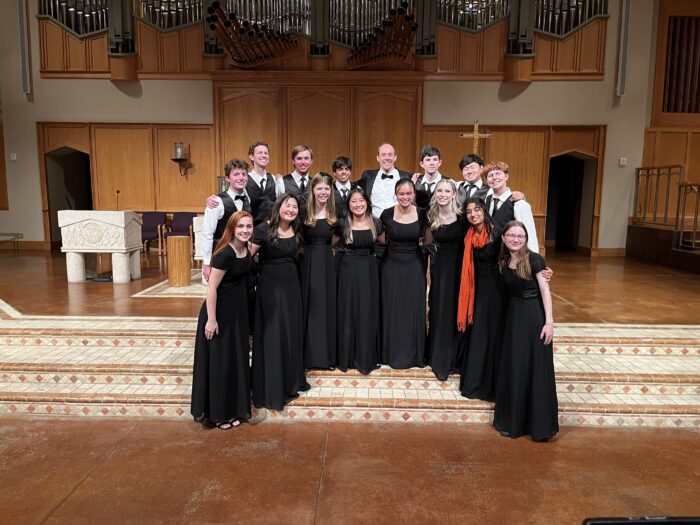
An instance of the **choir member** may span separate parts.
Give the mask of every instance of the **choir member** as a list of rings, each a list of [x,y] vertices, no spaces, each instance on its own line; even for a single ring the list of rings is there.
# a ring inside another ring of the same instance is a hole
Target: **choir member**
[[[333,187],[334,198],[335,202],[336,216],[339,218],[345,217],[347,210],[347,205],[350,191],[357,185],[350,180],[352,169],[352,161],[347,157],[343,156],[339,156],[332,162],[332,169],[335,180]]]
[[[457,203],[462,210],[467,200],[471,198],[485,199],[489,188],[482,180],[482,174],[484,163],[483,159],[477,154],[473,153],[464,156],[460,161],[459,166],[462,176],[464,180],[459,183],[457,189]]]
[[[419,156],[419,163],[424,172],[414,174],[413,179],[416,191],[416,205],[420,208],[428,209],[437,184],[442,178],[439,169],[442,163],[440,150],[430,145],[426,145],[421,150]]]
[[[215,426],[221,429],[230,429],[249,419],[251,415],[248,326],[247,292],[246,280],[251,259],[247,244],[253,234],[253,217],[248,211],[238,211],[231,215],[212,257],[206,299],[200,310],[195,346],[191,406],[191,413],[195,420],[208,427]]]
[[[266,171],[270,159],[269,146],[266,142],[261,141],[257,141],[249,147],[248,152],[249,158],[252,164],[252,168],[248,174],[248,181],[246,187],[247,192],[251,200],[251,206],[254,219],[256,225],[268,220],[272,208],[276,200],[275,177]]]
[[[303,145],[299,145],[294,147],[291,153],[291,157],[294,170],[283,177],[278,176],[276,180],[277,196],[284,194],[289,194],[297,196],[300,201],[300,210],[305,209],[308,195],[308,191],[310,180],[309,170],[313,163],[314,155],[310,147]]]

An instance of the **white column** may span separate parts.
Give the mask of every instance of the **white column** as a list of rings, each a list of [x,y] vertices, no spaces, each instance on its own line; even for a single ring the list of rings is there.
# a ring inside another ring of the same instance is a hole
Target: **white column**
[[[131,278],[135,280],[141,278],[141,254],[140,250],[136,250],[130,254],[130,268]]]
[[[77,252],[66,252],[66,260],[67,280],[69,283],[82,282],[86,280],[85,267],[85,257],[83,253]]]
[[[127,253],[112,253],[112,261],[113,283],[129,283],[131,280],[129,254]]]

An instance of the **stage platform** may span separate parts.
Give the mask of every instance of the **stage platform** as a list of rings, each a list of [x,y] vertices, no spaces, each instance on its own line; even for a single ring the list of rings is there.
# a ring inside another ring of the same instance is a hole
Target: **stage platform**
[[[0,319],[0,415],[53,415],[93,417],[189,418],[192,355],[200,289],[193,285],[190,296],[166,295],[164,261],[153,254],[143,258],[145,279],[121,286],[108,283],[65,284],[62,280],[60,255],[26,254],[0,256]],[[547,259],[556,272],[552,285],[555,304],[555,362],[562,426],[700,428],[700,325],[695,325],[700,299],[700,277],[634,261],[563,256]],[[444,382],[437,380],[429,369],[393,370],[384,367],[367,376],[354,372],[309,372],[312,389],[280,412],[258,411],[255,420],[296,421],[418,422],[489,423],[493,405],[459,396],[457,375]],[[43,285],[47,301],[37,301]],[[15,277],[4,269],[15,263]]]

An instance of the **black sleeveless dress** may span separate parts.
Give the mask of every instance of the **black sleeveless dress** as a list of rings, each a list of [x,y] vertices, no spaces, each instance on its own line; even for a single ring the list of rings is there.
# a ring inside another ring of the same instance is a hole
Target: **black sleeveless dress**
[[[252,388],[254,405],[259,408],[263,407],[281,411],[288,402],[298,397],[298,392],[310,389],[305,377],[303,358],[303,337],[301,292],[296,261],[298,251],[295,238],[279,239],[274,246],[268,242],[268,223],[262,223],[255,228],[253,243],[260,246],[260,275],[257,289],[252,364]]]
[[[409,224],[403,224],[394,220],[394,206],[383,211],[381,221],[389,240],[382,263],[381,280],[382,325],[381,350],[382,363],[397,369],[404,369],[424,366],[424,355],[426,340],[426,273],[422,255],[419,248],[419,240],[426,222],[425,209],[417,208],[418,220]]]
[[[461,342],[464,336],[457,329],[457,310],[463,254],[463,243],[467,225],[459,217],[455,222],[441,226],[432,232],[435,245],[435,249],[431,257],[430,271],[431,277],[429,296],[429,339],[427,364],[430,365],[437,378],[444,381],[448,378],[449,374],[457,371],[457,360],[461,350]]]
[[[378,270],[374,250],[374,241],[370,230],[353,230],[352,235],[352,242],[345,244],[338,277],[338,307],[337,311],[338,349],[337,367],[345,372],[349,369],[356,369],[365,375],[377,368],[380,360],[379,351],[380,294]],[[381,224],[377,219],[374,219],[378,236],[383,232]],[[344,234],[344,225],[340,222],[337,235],[342,238]]]
[[[336,364],[336,279],[335,266],[331,243],[335,228],[324,219],[316,220],[315,226],[303,226],[304,243],[304,253],[300,257],[300,278],[303,310],[302,319],[304,331],[304,366],[308,369],[327,369],[334,368]]]
[[[545,345],[540,335],[545,322],[545,315],[536,275],[546,267],[544,259],[536,253],[529,253],[532,276],[530,280],[521,280],[513,270],[507,268],[504,273],[504,280],[509,294],[510,302],[505,322],[501,362],[494,414],[494,425],[498,430],[508,432],[512,438],[530,434],[534,440],[550,439],[558,432],[558,408],[553,361],[552,343]]]
[[[216,318],[219,332],[210,341],[205,337],[204,330],[208,318],[206,300],[200,310],[195,344],[191,406],[191,413],[196,421],[212,425],[237,419],[246,420],[251,416],[247,293],[247,276],[250,265],[250,254],[238,259],[232,247],[228,245],[212,259],[212,267],[226,272],[217,288]]]

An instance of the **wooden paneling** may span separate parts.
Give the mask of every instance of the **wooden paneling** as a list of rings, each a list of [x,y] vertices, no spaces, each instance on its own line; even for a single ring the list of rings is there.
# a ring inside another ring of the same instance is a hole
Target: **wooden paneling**
[[[536,33],[534,43],[534,58],[533,73],[548,73],[554,71],[554,61],[556,45],[556,39],[550,36]]]
[[[87,41],[88,49],[88,69],[91,71],[96,71],[105,72],[109,70],[108,49],[108,33],[105,32],[101,35],[89,38]]]
[[[465,75],[472,75],[476,78],[483,77],[497,79],[502,78],[505,69],[504,56],[506,49],[506,40],[508,27],[506,19],[476,33],[472,33],[441,25],[437,26],[436,37],[437,73],[459,73],[461,78]]]
[[[280,89],[236,88],[222,87],[217,90],[217,98],[215,102],[215,120],[217,124],[217,141],[218,145],[217,174],[222,174],[222,166],[227,160],[235,157],[249,160],[247,153],[249,145],[259,140],[267,142],[270,146],[270,162],[268,170],[275,173],[286,173],[290,165],[288,158],[288,146],[283,140],[281,131],[283,123]]]
[[[466,33],[463,32],[460,37],[459,60],[459,71],[471,73],[475,73],[480,71],[480,59],[481,55],[480,51],[481,43],[481,39],[478,34]]]
[[[555,71],[558,72],[569,72],[568,73],[576,71],[576,57],[578,33],[573,35],[558,42],[556,57]]]
[[[605,36],[603,32],[605,28],[602,20],[596,20],[591,23],[583,27],[580,32],[580,42],[579,63],[578,70],[582,72],[601,72],[603,68],[602,60],[605,54],[601,50],[605,40]]]
[[[72,71],[87,71],[87,48],[85,40],[77,38],[70,33],[64,31],[65,37],[65,43],[67,54],[67,70]]]
[[[91,154],[91,149],[89,127],[87,123],[49,123],[44,125],[44,138],[43,149],[44,153],[49,153],[61,148],[66,147],[88,154]]]
[[[482,51],[480,69],[482,72],[493,73],[502,73],[505,71],[504,56],[506,49],[508,26],[506,21],[501,21],[487,28],[480,33],[482,36],[481,49]]]
[[[655,148],[656,132],[646,131],[644,136],[643,159],[643,166],[654,166],[654,154]]]
[[[533,80],[551,80],[571,78],[603,78],[605,62],[605,46],[607,23],[607,19],[594,19],[562,40],[536,31],[534,38],[534,55]]]
[[[598,127],[584,128],[558,127],[553,127],[551,131],[550,148],[550,157],[553,157],[573,152],[579,152],[592,157],[597,157],[598,153]]]
[[[159,71],[159,47],[158,30],[136,20],[135,27],[136,42],[138,53],[138,70],[144,72],[155,72]]]
[[[181,51],[181,71],[186,72],[199,72],[203,71],[203,31],[202,26],[199,25],[184,29],[180,32]]]
[[[180,44],[179,31],[175,31],[168,33],[159,33],[158,36],[160,43],[159,47],[160,51],[159,71],[164,72],[180,72]]]
[[[452,72],[459,71],[460,58],[459,39],[459,31],[455,29],[438,26],[436,36],[437,62],[437,72]],[[473,72],[477,70],[471,68],[467,71]]]
[[[93,204],[95,210],[105,210],[116,209],[116,191],[119,190],[119,209],[143,210],[155,210],[155,186],[153,166],[153,151],[152,128],[147,125],[94,125],[90,127],[93,147],[92,164]]]
[[[391,142],[397,150],[397,166],[406,171],[413,172],[418,164],[417,158],[416,116],[417,94],[415,90],[407,89],[402,92],[390,86],[376,88],[368,87],[358,87],[356,91],[356,118],[355,137],[356,151],[354,161],[356,167],[354,175],[358,177],[363,169],[377,168],[377,146],[383,142]]]
[[[220,171],[215,165],[214,133],[213,126],[160,125],[154,127],[156,154],[155,176],[156,182],[156,210],[165,211],[186,211],[203,209],[207,197],[216,191],[216,178]],[[178,165],[171,160],[173,155],[175,142],[181,142],[189,146],[191,167],[185,176],[180,175]]]
[[[689,182],[700,183],[700,132],[692,132],[689,136],[688,150],[686,154],[686,164],[687,168],[686,173],[686,180]]]
[[[3,125],[0,121],[0,210],[9,210],[9,201],[7,183],[5,153],[4,142]]]
[[[322,170],[331,174],[331,164],[338,155],[351,155],[352,147],[351,143],[352,117],[350,96],[350,89],[324,88],[315,89],[297,88],[288,88],[286,100],[288,121],[295,124],[287,128],[287,142],[291,148],[298,144],[307,144],[314,152],[314,164],[311,169],[312,174]],[[325,118],[319,118],[322,114]]]
[[[65,47],[64,30],[57,24],[51,21],[41,19],[39,23],[41,58],[41,71],[60,71],[65,70],[66,66],[65,61]]]
[[[656,166],[685,165],[685,177],[687,182],[700,182],[700,131],[695,128],[648,128],[645,133],[643,166]]]
[[[658,166],[681,164],[685,164],[686,156],[686,150],[688,139],[688,134],[684,132],[661,132],[657,134],[654,155],[654,164]]]

